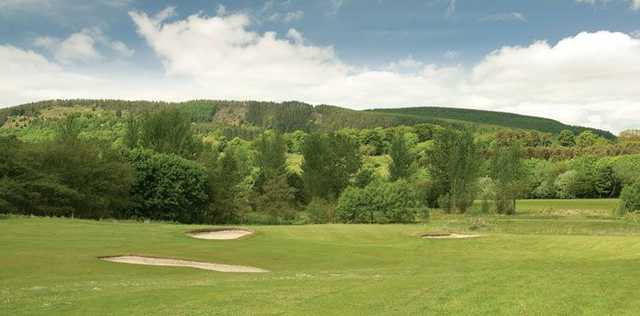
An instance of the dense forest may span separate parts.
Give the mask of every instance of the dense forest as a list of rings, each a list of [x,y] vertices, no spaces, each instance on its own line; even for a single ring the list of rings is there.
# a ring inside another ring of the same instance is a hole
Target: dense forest
[[[29,104],[0,110],[0,213],[10,213],[91,218],[148,219],[189,223],[258,223],[269,224],[338,222],[349,223],[402,223],[428,218],[430,208],[440,208],[447,212],[515,214],[515,199],[622,197],[619,214],[640,209],[640,132],[627,130],[617,138],[608,132],[566,125],[550,120],[503,113],[455,109],[425,108],[376,111],[355,111],[327,105],[313,106],[298,102],[279,103],[199,100],[179,103],[107,100],[55,100]]]
[[[590,131],[598,135],[608,139],[615,139],[614,135],[607,131],[584,127],[567,125],[551,119],[499,112],[468,109],[433,107],[413,107],[410,108],[378,109],[370,111],[400,115],[407,117],[420,117],[437,118],[443,120],[474,123],[478,124],[499,126],[513,128],[528,129],[557,134],[564,130],[569,130],[577,134],[579,134],[585,131]]]

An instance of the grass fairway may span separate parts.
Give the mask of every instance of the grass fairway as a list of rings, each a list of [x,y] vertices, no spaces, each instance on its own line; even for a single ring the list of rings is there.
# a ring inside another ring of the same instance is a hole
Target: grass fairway
[[[493,217],[477,218],[436,214],[429,225],[352,225],[262,226],[251,227],[257,234],[244,239],[228,241],[197,240],[185,236],[185,232],[202,226],[16,217],[0,218],[0,315],[45,314],[83,315],[119,314],[134,315],[209,315],[213,314],[270,315],[420,314],[467,315],[481,314],[520,315],[637,315],[640,309],[637,293],[640,286],[640,225],[612,219],[568,218],[544,219]],[[265,274],[233,274],[183,268],[141,266],[100,261],[95,257],[122,254],[157,256],[253,266],[273,271]],[[464,231],[472,224],[480,228],[473,233],[485,234],[483,238],[458,240],[426,240],[415,237],[418,233],[434,230]]]

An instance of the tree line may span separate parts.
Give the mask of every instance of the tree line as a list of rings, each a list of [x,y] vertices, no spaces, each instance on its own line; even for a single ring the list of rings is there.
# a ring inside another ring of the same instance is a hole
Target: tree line
[[[206,135],[196,134],[192,115],[176,108],[138,114],[128,113],[118,141],[85,135],[87,120],[81,115],[70,115],[56,123],[53,135],[38,142],[23,141],[14,135],[0,136],[0,212],[54,216],[148,219],[192,223],[260,223],[264,224],[341,222],[348,223],[386,223],[411,222],[428,216],[429,207],[460,213],[472,211],[514,214],[516,198],[574,198],[623,196],[623,209],[635,212],[640,206],[636,200],[639,191],[640,155],[608,157],[586,155],[570,160],[555,161],[527,158],[526,144],[517,136],[505,135],[488,140],[468,129],[456,129],[424,124],[407,127],[364,129],[343,129],[331,132],[295,130],[286,133],[278,129],[258,130],[248,137],[231,137],[220,129]],[[565,147],[579,146],[590,147],[606,141],[595,135],[564,135],[555,140]],[[388,157],[389,165],[373,166],[367,159],[373,155]],[[301,163],[294,165],[291,160],[300,156]]]

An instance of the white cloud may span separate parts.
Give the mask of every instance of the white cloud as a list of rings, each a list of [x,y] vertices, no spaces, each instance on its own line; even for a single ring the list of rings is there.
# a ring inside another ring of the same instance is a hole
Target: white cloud
[[[483,61],[468,69],[460,66],[448,67],[428,64],[410,57],[378,69],[363,69],[342,63],[331,47],[320,47],[306,44],[301,35],[290,31],[288,40],[270,32],[262,34],[250,31],[250,20],[246,15],[238,14],[220,17],[191,16],[184,20],[170,23],[148,17],[145,13],[132,12],[131,16],[138,27],[140,34],[161,58],[168,74],[187,77],[209,91],[213,97],[283,100],[296,99],[319,103],[331,103],[361,107],[435,104],[512,111],[558,118],[568,123],[581,124],[593,123],[604,128],[614,129],[635,124],[631,118],[640,116],[635,82],[640,78],[640,41],[626,34],[609,32],[583,33],[565,39],[554,45],[543,42],[536,42],[526,47],[504,47],[488,55]],[[610,119],[619,112],[622,122]]]
[[[455,14],[456,8],[456,0],[447,0],[449,1],[446,13],[446,15],[450,17],[451,16]]]
[[[413,58],[413,56],[409,56],[405,58],[390,63],[384,67],[384,70],[400,73],[414,73],[423,69],[425,65],[424,63]]]
[[[102,0],[100,1],[106,5],[118,8],[126,8],[130,6],[136,0]]]
[[[268,20],[272,22],[280,22],[289,23],[294,22],[300,20],[304,17],[304,12],[300,10],[297,11],[285,12],[284,13],[276,12],[272,14],[268,17]]]
[[[51,37],[40,37],[35,40],[34,44],[47,49],[51,51],[57,61],[64,63],[87,62],[99,59],[101,56],[95,48],[96,40],[85,32],[79,32],[70,35],[67,39],[61,40]]]
[[[612,0],[576,0],[577,3],[582,3],[591,5],[602,4],[600,5],[605,5],[608,3],[614,1]],[[640,0],[622,0],[622,1],[630,3],[630,7],[634,10],[640,10]]]
[[[36,6],[47,7],[51,5],[52,1],[50,0],[0,0],[0,8],[2,11],[17,10],[30,10]]]
[[[289,32],[291,40],[277,38],[276,34],[271,32],[260,34],[247,31],[251,21],[248,16],[241,14],[233,14],[222,17],[208,17],[193,15],[184,20],[173,23],[166,23],[138,12],[130,12],[131,16],[138,27],[139,34],[144,37],[162,60],[169,75],[187,76],[206,86],[214,82],[226,82],[213,90],[218,93],[227,92],[238,98],[244,98],[259,91],[273,97],[282,89],[288,86],[292,89],[312,86],[339,76],[346,70],[336,60],[333,49],[303,45],[301,34],[294,30]],[[267,82],[265,78],[278,79]]]
[[[99,52],[97,45],[108,49],[120,57],[129,57],[133,55],[134,51],[121,41],[112,40],[107,36],[98,28],[86,28],[81,31],[70,35],[65,39],[61,39],[46,36],[37,38],[33,41],[35,46],[47,49],[54,57],[59,62],[65,64],[94,62],[103,58],[103,54]]]
[[[130,48],[124,43],[120,41],[112,41],[111,44],[111,48],[119,55],[125,57],[132,57],[135,52],[134,50]]]
[[[343,6],[345,2],[345,0],[330,0],[326,2],[329,4],[329,8],[328,15],[337,15]]]
[[[223,99],[294,100],[341,105],[356,108],[439,105],[505,111],[549,117],[573,124],[581,124],[618,131],[637,126],[640,110],[637,83],[640,76],[640,40],[627,34],[611,32],[581,33],[554,43],[539,41],[527,46],[502,47],[470,67],[434,65],[410,56],[388,65],[372,68],[355,67],[341,61],[332,48],[312,45],[298,30],[290,29],[284,37],[272,32],[258,33],[251,30],[251,19],[245,13],[211,17],[196,15],[180,20],[165,20],[172,15],[170,10],[152,17],[140,12],[130,12],[139,33],[162,61],[166,76],[153,82],[140,74],[119,78],[106,74],[88,76],[75,74],[35,53],[0,45],[0,69],[10,69],[0,73],[0,103],[6,105],[48,98],[63,98],[81,97],[182,100],[201,98]],[[49,45],[50,41],[43,39],[41,45]]]
[[[91,86],[97,82],[85,76],[64,71],[62,67],[54,63],[50,62],[42,56],[32,51],[27,51],[8,45],[0,45],[0,66],[3,70],[0,74],[0,103],[7,105],[14,104],[27,101],[54,98],[66,98],[65,94],[73,87]]]
[[[99,98],[139,99],[160,100],[178,100],[177,96],[184,94],[198,96],[197,92],[184,82],[177,80],[156,80],[155,76],[140,76],[134,77],[112,73],[100,75],[69,70],[65,66],[49,60],[36,52],[19,48],[9,45],[0,45],[0,100],[0,106],[7,106],[48,99]]]
[[[480,18],[479,21],[484,22],[526,22],[528,21],[525,16],[521,13],[517,12],[508,12],[504,13],[498,13],[490,15],[485,16]]]
[[[66,0],[0,0],[0,15],[7,15],[19,13],[24,13],[35,14],[39,16],[46,16],[50,17],[54,16],[65,17],[68,19],[69,12],[74,12],[74,14],[87,14],[90,12],[96,12],[101,13],[105,9],[112,9],[119,10],[124,9],[132,5],[137,0],[100,0],[88,1]],[[100,15],[92,17],[96,20]]]
[[[457,59],[462,54],[458,51],[453,50],[449,50],[445,52],[443,56],[447,59],[452,60]]]
[[[293,43],[300,45],[304,43],[304,39],[303,34],[293,28],[288,30],[287,37],[293,41]]]
[[[216,12],[218,16],[223,16],[227,14],[227,10],[225,6],[221,4],[219,4]]]
[[[298,21],[304,18],[304,11],[300,10],[294,10],[290,7],[292,6],[291,0],[271,0],[265,2],[261,9],[256,12],[256,19],[259,21],[266,21],[278,23],[290,23]],[[223,16],[227,14],[226,9],[221,15],[219,11],[217,16]]]

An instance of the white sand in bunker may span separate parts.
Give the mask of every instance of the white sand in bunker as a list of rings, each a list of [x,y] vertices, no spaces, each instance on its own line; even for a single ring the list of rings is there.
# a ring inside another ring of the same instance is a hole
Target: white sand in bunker
[[[421,237],[425,239],[460,239],[477,238],[482,236],[480,235],[466,234],[452,233],[426,233],[428,234],[423,234]]]
[[[203,230],[199,230],[186,233],[191,237],[199,239],[212,240],[229,240],[238,239],[252,234],[254,232],[244,229],[229,228],[231,229],[223,229]]]
[[[112,262],[155,266],[178,267],[187,267],[206,270],[222,272],[241,273],[260,273],[269,272],[268,270],[247,266],[232,265],[212,263],[166,258],[162,258],[138,256],[114,256],[112,257],[102,257],[98,259]]]

